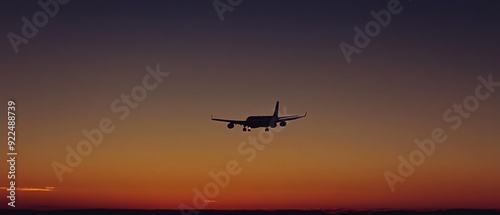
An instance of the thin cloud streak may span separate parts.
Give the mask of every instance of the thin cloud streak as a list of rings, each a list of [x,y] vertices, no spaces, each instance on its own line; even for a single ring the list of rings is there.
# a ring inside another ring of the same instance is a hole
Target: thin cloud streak
[[[55,191],[55,187],[49,187],[39,188],[27,187],[23,187],[21,188],[16,188],[16,191],[24,191],[41,192],[48,192]],[[0,187],[0,189],[5,190],[10,189],[7,187]]]

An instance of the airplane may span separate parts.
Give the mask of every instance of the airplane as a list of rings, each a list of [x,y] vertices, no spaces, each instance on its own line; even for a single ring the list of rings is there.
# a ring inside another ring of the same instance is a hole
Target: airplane
[[[243,132],[251,131],[252,128],[264,127],[266,132],[270,131],[268,127],[275,128],[279,122],[280,127],[284,127],[287,125],[287,121],[294,120],[306,117],[307,111],[303,116],[295,115],[278,117],[279,104],[278,100],[275,107],[273,116],[250,116],[245,120],[233,120],[213,118],[213,114],[211,117],[212,120],[217,121],[226,122],[230,123],[226,126],[230,129],[234,128],[235,125],[243,125]]]

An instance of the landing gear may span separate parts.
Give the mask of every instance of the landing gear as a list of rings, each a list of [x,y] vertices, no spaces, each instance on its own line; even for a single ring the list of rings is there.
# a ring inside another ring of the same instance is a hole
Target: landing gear
[[[269,130],[269,127],[266,127],[265,130],[265,132],[269,132],[270,128]]]
[[[248,132],[246,131],[251,132],[251,127],[246,128],[248,127],[243,127],[243,132]]]
[[[247,130],[247,128],[245,127],[243,127],[243,132],[246,132]]]

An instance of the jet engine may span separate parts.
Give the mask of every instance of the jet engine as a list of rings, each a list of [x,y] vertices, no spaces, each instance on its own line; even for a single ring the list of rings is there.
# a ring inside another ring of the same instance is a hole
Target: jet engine
[[[234,128],[234,124],[232,123],[230,123],[226,126],[230,129]]]
[[[281,127],[285,127],[287,125],[286,121],[281,121],[280,124]]]

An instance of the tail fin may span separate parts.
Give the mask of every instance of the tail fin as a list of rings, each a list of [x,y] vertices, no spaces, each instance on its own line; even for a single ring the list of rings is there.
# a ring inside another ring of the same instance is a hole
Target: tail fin
[[[276,104],[274,111],[273,117],[274,116],[278,116],[279,106],[279,101],[277,101]]]

